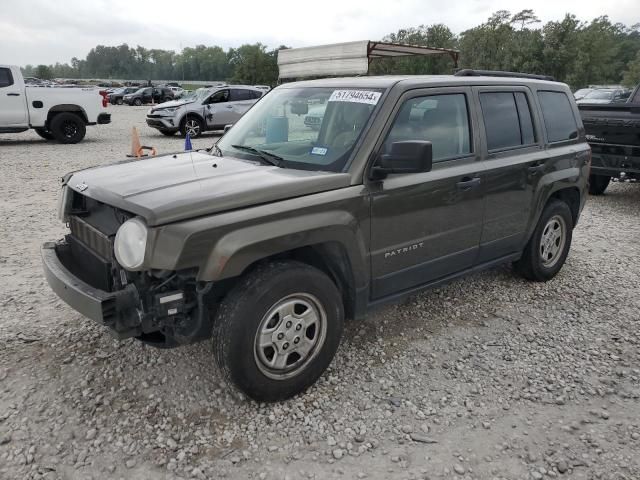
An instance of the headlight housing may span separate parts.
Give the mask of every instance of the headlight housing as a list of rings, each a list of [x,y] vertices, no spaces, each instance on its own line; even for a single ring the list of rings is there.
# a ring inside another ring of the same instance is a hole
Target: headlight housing
[[[128,270],[136,270],[140,268],[144,262],[148,235],[148,229],[143,219],[139,217],[135,217],[123,223],[117,231],[114,246],[115,255],[121,266]]]
[[[179,108],[177,107],[172,107],[168,108],[164,108],[155,110],[154,114],[164,116],[170,116],[174,114],[174,112]]]

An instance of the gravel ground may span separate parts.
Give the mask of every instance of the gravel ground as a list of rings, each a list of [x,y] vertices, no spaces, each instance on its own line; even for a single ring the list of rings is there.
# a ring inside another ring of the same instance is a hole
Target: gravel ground
[[[640,300],[639,185],[614,183],[604,197],[590,198],[576,232],[568,262],[553,282],[532,284],[514,276],[509,267],[497,268],[412,297],[403,303],[373,312],[365,322],[350,322],[333,366],[306,394],[279,404],[258,404],[245,399],[222,383],[207,343],[166,351],[146,347],[133,340],[118,343],[104,330],[66,306],[50,291],[41,274],[39,244],[64,234],[55,216],[59,177],[68,171],[120,159],[129,151],[131,126],[138,126],[143,144],[156,146],[161,153],[183,149],[182,138],[165,138],[144,125],[144,108],[112,107],[113,124],[89,128],[86,141],[73,147],[48,143],[31,133],[0,136],[2,238],[0,254],[0,478],[95,479],[239,478],[244,479],[418,478],[475,479],[640,479]],[[213,135],[194,140],[195,148],[211,145]]]

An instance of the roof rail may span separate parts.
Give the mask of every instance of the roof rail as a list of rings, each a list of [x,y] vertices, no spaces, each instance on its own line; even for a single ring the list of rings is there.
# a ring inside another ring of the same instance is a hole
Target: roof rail
[[[541,75],[506,71],[484,70],[466,69],[462,69],[454,73],[455,76],[483,76],[506,77],[524,78],[533,79],[552,81],[556,81],[554,77],[546,75]]]

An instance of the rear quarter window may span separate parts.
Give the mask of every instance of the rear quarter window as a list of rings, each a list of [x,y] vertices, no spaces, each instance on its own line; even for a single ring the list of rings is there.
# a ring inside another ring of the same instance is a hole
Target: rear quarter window
[[[564,92],[548,91],[539,91],[538,96],[541,106],[547,136],[550,143],[564,141],[577,138],[578,128],[571,104],[567,96]]]

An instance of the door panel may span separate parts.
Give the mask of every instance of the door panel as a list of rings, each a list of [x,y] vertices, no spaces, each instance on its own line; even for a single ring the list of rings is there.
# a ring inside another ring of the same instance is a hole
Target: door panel
[[[0,68],[0,127],[27,126],[27,114],[25,94],[20,87],[20,85],[17,85],[12,76],[9,68]]]
[[[373,280],[372,298],[379,298],[432,281],[471,267],[475,261],[478,251],[483,215],[482,188],[472,187],[468,190],[458,186],[461,181],[477,178],[475,163],[472,159],[458,166],[438,165],[436,170],[424,174],[399,175],[385,179],[379,191],[372,193],[372,247],[371,256]]]
[[[233,106],[229,101],[229,89],[224,89],[213,93],[209,100],[209,111],[210,115],[208,118],[207,123],[210,128],[235,123],[235,116],[233,110]]]
[[[472,267],[478,254],[483,215],[482,181],[477,173],[477,145],[471,132],[475,132],[475,119],[471,112],[471,90],[467,88],[440,88],[417,90],[404,95],[396,107],[392,124],[383,136],[385,140],[377,147],[379,153],[388,152],[393,141],[426,140],[432,142],[434,159],[433,171],[414,174],[393,174],[381,181],[370,183],[371,201],[371,233],[372,299],[377,299],[425,284]]]
[[[531,92],[525,87],[474,87],[474,93],[480,106],[478,113],[483,151],[487,152],[479,166],[483,180],[485,215],[480,242],[480,249],[477,262],[484,263],[517,252],[523,248],[534,204],[534,194],[539,179],[545,171],[548,154],[542,147],[542,138]]]

